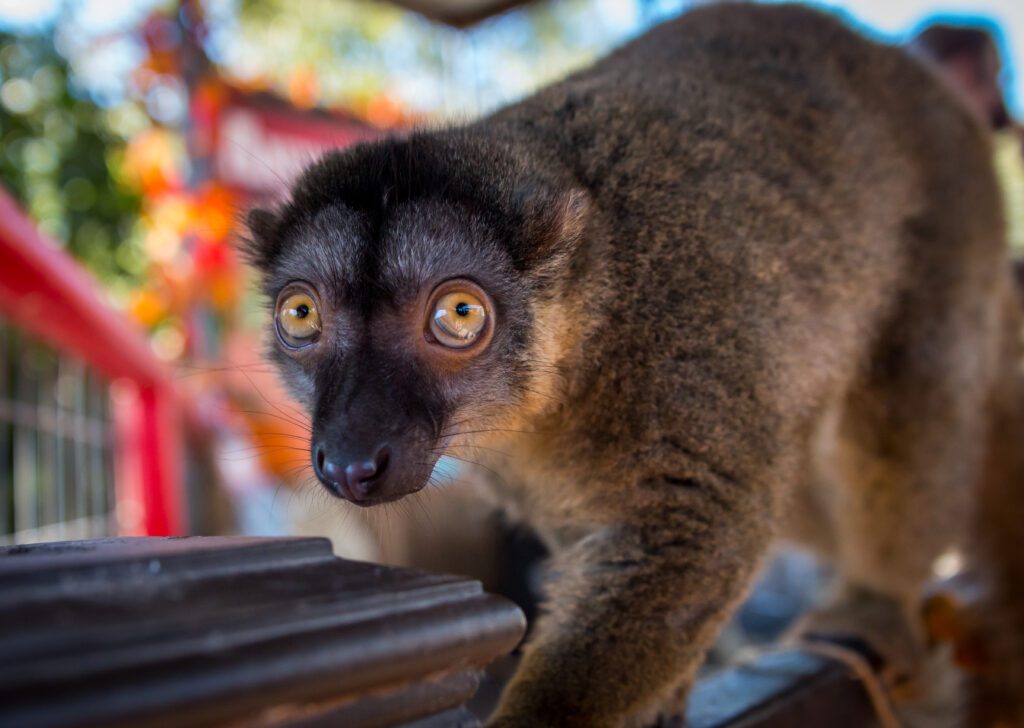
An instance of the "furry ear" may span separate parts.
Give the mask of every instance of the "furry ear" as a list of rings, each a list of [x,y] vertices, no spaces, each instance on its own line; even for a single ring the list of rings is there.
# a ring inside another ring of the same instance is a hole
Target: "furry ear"
[[[265,271],[269,269],[278,251],[277,234],[277,229],[279,221],[278,216],[272,211],[260,208],[251,208],[246,215],[246,225],[249,231],[249,235],[241,240],[241,251],[246,260],[252,265],[260,270]]]
[[[584,236],[591,208],[590,198],[586,191],[579,189],[572,189],[544,200],[531,211],[527,210],[527,223],[530,251],[526,261],[528,269],[543,277],[555,276],[565,268]]]

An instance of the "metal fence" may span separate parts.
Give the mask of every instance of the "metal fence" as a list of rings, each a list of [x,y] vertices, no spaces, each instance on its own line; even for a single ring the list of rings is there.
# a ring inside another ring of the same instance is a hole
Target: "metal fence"
[[[7,321],[0,331],[0,509],[0,537],[7,541],[44,540],[113,533],[126,536],[182,534],[188,530],[184,485],[185,452],[183,447],[184,405],[167,368],[153,354],[146,339],[123,315],[110,307],[95,280],[61,246],[41,233],[14,200],[0,187],[0,322]]]
[[[79,360],[60,353],[27,337],[24,333],[0,319],[0,543],[5,544],[83,538],[112,535],[117,532],[114,516],[114,428],[110,411],[109,384]]]

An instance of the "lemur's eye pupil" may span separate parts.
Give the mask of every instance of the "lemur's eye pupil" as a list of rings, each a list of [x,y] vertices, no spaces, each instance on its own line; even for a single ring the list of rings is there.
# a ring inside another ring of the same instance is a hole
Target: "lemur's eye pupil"
[[[487,330],[488,313],[485,294],[481,291],[477,294],[475,284],[466,283],[457,287],[451,283],[447,285],[457,289],[447,293],[443,292],[434,299],[430,312],[429,327],[435,341],[449,348],[465,348],[477,341]]]
[[[315,292],[301,284],[292,284],[279,296],[275,320],[277,330],[280,340],[288,347],[294,349],[302,348],[316,341],[322,329]]]

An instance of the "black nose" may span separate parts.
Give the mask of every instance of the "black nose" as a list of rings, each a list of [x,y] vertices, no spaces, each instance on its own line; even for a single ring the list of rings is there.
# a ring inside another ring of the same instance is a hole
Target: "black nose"
[[[378,447],[371,457],[339,457],[328,455],[326,449],[322,444],[315,449],[314,468],[317,476],[332,493],[353,501],[361,501],[371,498],[379,488],[389,460],[389,450],[387,446]]]

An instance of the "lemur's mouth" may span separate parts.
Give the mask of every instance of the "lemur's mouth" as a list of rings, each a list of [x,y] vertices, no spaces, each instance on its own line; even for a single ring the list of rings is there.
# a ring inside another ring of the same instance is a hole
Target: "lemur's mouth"
[[[335,497],[346,500],[361,507],[370,507],[395,501],[407,495],[417,492],[427,485],[432,468],[424,470],[428,464],[415,457],[409,446],[396,440],[359,450],[362,454],[355,456],[330,438],[323,438],[312,449],[314,471],[324,488]]]
[[[396,492],[384,493],[377,495],[361,495],[354,493],[347,483],[340,482],[336,483],[323,483],[325,489],[335,497],[348,501],[360,507],[370,507],[396,501],[419,490],[418,489]]]
[[[362,508],[367,508],[396,501],[411,493],[399,493],[397,494],[366,499],[361,499],[345,498],[350,502]]]

